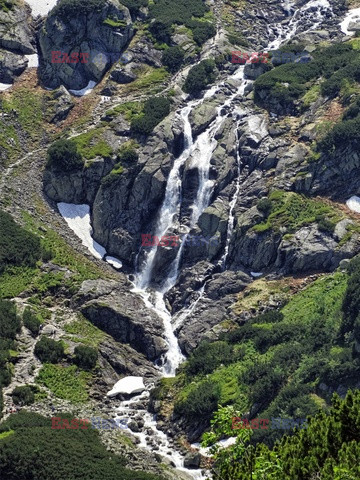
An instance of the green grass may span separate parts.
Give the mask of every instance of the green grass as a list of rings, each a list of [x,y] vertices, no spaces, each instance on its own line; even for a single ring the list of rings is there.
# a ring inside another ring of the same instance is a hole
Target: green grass
[[[164,67],[159,68],[155,68],[146,66],[141,76],[140,76],[133,82],[124,86],[124,92],[131,92],[145,89],[156,86],[168,79],[170,75]]]
[[[50,389],[55,396],[61,399],[70,401],[73,403],[83,403],[87,401],[88,397],[87,384],[91,378],[91,374],[78,370],[76,366],[63,367],[61,365],[45,364],[40,371],[36,381],[40,384]]]
[[[328,219],[334,225],[343,217],[333,208],[321,201],[308,198],[304,196],[291,192],[275,191],[270,194],[269,198],[272,203],[272,209],[267,219],[261,223],[254,226],[253,230],[258,233],[270,230],[278,231],[282,227],[286,227],[286,233],[293,233],[303,226],[311,224],[318,221],[319,217]]]
[[[25,267],[7,267],[4,272],[0,276],[0,298],[13,298],[17,296],[27,288],[32,282],[38,271],[38,268]]]
[[[307,108],[313,103],[320,97],[320,85],[313,85],[305,94],[301,99],[303,103],[304,108]]]
[[[2,106],[3,111],[9,113],[13,110],[16,110],[17,114],[17,118],[23,130],[29,135],[32,140],[39,140],[41,136],[42,132],[43,113],[42,108],[42,98],[40,94],[32,92],[26,88],[19,88],[11,94],[10,98],[3,101]]]
[[[71,285],[74,286],[78,285],[87,279],[92,279],[103,278],[107,276],[95,265],[89,260],[82,255],[74,251],[65,241],[62,237],[53,230],[47,228],[46,232],[41,232],[43,245],[53,253],[52,263],[60,266],[69,268],[74,274],[69,280]],[[23,216],[26,223],[26,228],[34,233],[40,233],[39,228],[41,225],[29,214],[27,212],[23,212]]]
[[[0,433],[0,440],[4,439],[12,435],[13,433],[14,435],[14,430],[10,430],[8,431],[7,431]]]
[[[76,335],[76,340],[72,337],[66,337],[72,340],[82,343],[85,345],[97,348],[99,345],[106,337],[105,333],[96,327],[90,322],[81,315],[79,313],[79,319],[69,324],[66,324],[64,327],[65,332],[72,335]]]
[[[118,105],[112,109],[106,112],[106,115],[109,116],[114,117],[118,115],[118,114],[122,114],[125,118],[126,120],[130,122],[134,118],[142,112],[144,103],[142,102],[125,102],[124,104]]]
[[[104,132],[104,128],[96,128],[89,131],[78,136],[71,138],[77,144],[78,150],[85,159],[89,160],[93,159],[98,156],[103,157],[110,157],[113,153],[111,146],[101,137]]]
[[[106,18],[103,22],[104,25],[107,25],[114,28],[124,27],[124,29],[127,25],[127,23],[125,21],[111,18]]]

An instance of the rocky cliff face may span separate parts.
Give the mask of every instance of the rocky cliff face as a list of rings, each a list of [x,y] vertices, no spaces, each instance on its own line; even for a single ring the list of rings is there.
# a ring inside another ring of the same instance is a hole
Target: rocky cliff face
[[[118,61],[125,46],[129,41],[133,34],[132,22],[128,9],[120,4],[115,0],[108,0],[100,10],[89,10],[73,11],[66,7],[61,5],[51,12],[40,31],[39,38],[41,61],[39,72],[41,79],[47,87],[55,88],[63,84],[66,88],[77,89],[83,89],[90,80],[98,82],[114,62]],[[53,52],[59,52],[55,59]],[[64,58],[66,62],[61,63]]]

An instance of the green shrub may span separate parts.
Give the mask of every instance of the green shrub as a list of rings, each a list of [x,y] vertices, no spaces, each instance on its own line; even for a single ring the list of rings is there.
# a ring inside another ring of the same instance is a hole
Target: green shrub
[[[147,0],[121,0],[120,4],[121,3],[128,8],[131,14],[136,14],[142,6],[147,6],[148,2]]]
[[[175,404],[175,412],[188,418],[208,417],[213,412],[216,410],[220,397],[220,386],[212,382],[207,380],[202,382],[190,391],[186,399]]]
[[[343,318],[340,331],[341,336],[344,337],[345,334],[353,330],[355,322],[359,314],[360,310],[360,257],[358,257],[351,262],[349,270],[349,277],[345,294],[342,306],[343,314]]]
[[[97,350],[91,347],[83,346],[77,346],[74,351],[75,355],[74,359],[74,363],[81,368],[86,370],[90,370],[94,368],[96,364],[97,358]]]
[[[36,387],[34,388],[30,386],[26,385],[24,386],[19,386],[14,389],[11,394],[14,402],[17,405],[21,405],[21,406],[33,404],[35,400],[35,395],[34,393],[39,389]]]
[[[7,12],[11,10],[14,6],[16,2],[13,0],[0,0],[0,11]]]
[[[180,68],[182,64],[185,54],[185,53],[182,48],[178,46],[174,46],[169,48],[165,50],[162,56],[162,63],[166,66],[169,71],[173,73],[177,72]]]
[[[23,320],[24,326],[30,330],[33,335],[33,336],[37,336],[39,332],[40,326],[42,322],[41,318],[40,318],[32,311],[30,307],[26,307],[23,314]]]
[[[210,373],[222,364],[230,364],[234,359],[232,355],[232,347],[225,342],[220,341],[215,343],[204,342],[199,345],[191,355],[187,361],[186,370],[190,375],[195,375],[202,372],[203,374]]]
[[[15,304],[9,301],[4,300],[0,300],[0,337],[13,340],[21,328],[21,324],[20,317],[17,315],[16,306]]]
[[[44,255],[44,250],[41,246],[40,239],[33,234],[28,232],[17,224],[9,214],[0,210],[0,273],[8,266],[35,266],[37,261]]]
[[[170,110],[170,99],[163,97],[152,97],[145,102],[142,114],[134,118],[131,122],[131,129],[133,133],[143,134],[147,135],[151,133],[155,126],[159,123],[169,114]]]
[[[44,336],[36,343],[34,353],[39,358],[41,362],[46,363],[57,363],[63,358],[64,354],[64,347],[62,342],[58,342],[51,339]]]
[[[64,139],[56,141],[49,147],[48,152],[48,156],[47,167],[55,170],[61,172],[70,172],[77,171],[82,169],[84,164],[81,155],[78,151],[76,143],[73,141]]]
[[[60,0],[54,8],[50,11],[50,16],[55,16],[55,15],[68,19],[93,13],[95,11],[101,11],[104,6],[104,0]]]
[[[150,24],[149,29],[149,31],[158,42],[163,43],[161,42],[168,43],[169,43],[172,32],[172,30],[171,25],[169,25],[160,21],[154,21]]]
[[[191,68],[184,84],[183,89],[186,93],[197,94],[202,90],[209,84],[215,80],[216,76],[214,72],[215,66],[215,62],[212,60],[203,60],[203,61]]]
[[[125,145],[127,146],[121,146],[117,155],[117,157],[120,163],[127,163],[131,164],[135,163],[138,159],[138,154],[136,150],[133,146],[129,145]]]
[[[22,411],[10,416],[0,426],[0,432],[8,434],[0,439],[0,478],[8,480],[104,480],[164,480],[163,477],[141,471],[132,471],[125,468],[126,462],[124,458],[108,451],[100,440],[98,431],[94,428],[80,429],[58,429],[52,428],[52,420],[30,412]],[[62,419],[68,419],[70,425],[73,414],[62,412],[58,416]],[[59,462],[59,458],[67,460]]]
[[[258,210],[262,212],[267,216],[268,216],[272,208],[272,204],[270,200],[267,198],[262,198],[257,202],[257,206]]]
[[[202,21],[192,20],[187,23],[188,27],[192,30],[194,41],[200,46],[204,44],[209,38],[213,37],[216,33],[216,27],[211,23]]]
[[[316,218],[319,230],[325,232],[329,233],[333,233],[335,229],[336,223],[328,219],[323,215],[317,215]]]
[[[150,7],[150,13],[152,17],[166,25],[179,24],[186,24],[193,19],[191,17],[202,17],[209,9],[202,0],[179,0],[171,2],[167,0],[155,0],[153,4]]]

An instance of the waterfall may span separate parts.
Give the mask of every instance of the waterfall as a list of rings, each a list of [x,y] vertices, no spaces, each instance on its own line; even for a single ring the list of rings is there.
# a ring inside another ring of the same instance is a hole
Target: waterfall
[[[190,167],[198,169],[199,182],[196,197],[192,206],[190,218],[186,228],[186,234],[169,269],[167,277],[161,286],[155,292],[149,288],[151,282],[158,246],[153,246],[147,251],[141,265],[138,267],[139,253],[136,258],[136,273],[133,291],[138,293],[143,299],[147,307],[157,313],[163,321],[165,337],[169,348],[163,359],[161,370],[163,376],[171,377],[175,375],[176,369],[184,359],[174,332],[194,310],[204,294],[206,281],[197,292],[197,298],[186,308],[177,313],[172,325],[172,317],[166,305],[165,295],[176,283],[186,238],[192,228],[196,226],[200,216],[210,203],[214,182],[209,178],[210,162],[217,143],[215,136],[223,122],[222,109],[227,106],[234,113],[233,99],[244,93],[245,86],[244,77],[244,66],[239,66],[235,74],[231,76],[232,80],[240,80],[240,87],[217,109],[217,117],[203,133],[193,140],[189,117],[191,110],[205,99],[213,97],[224,82],[209,89],[201,100],[192,101],[179,112],[184,126],[184,149],[181,155],[176,159],[170,171],[166,186],[165,196],[157,217],[154,235],[160,238],[179,223],[179,216],[181,208],[181,193],[182,187],[181,170],[187,160],[191,157]],[[281,24],[269,28],[269,32],[275,32],[276,39],[269,43],[268,50],[275,49],[295,34],[302,17],[309,14],[308,9],[316,7],[312,29],[316,28],[320,25],[324,9],[331,12],[331,7],[327,0],[312,0],[296,11],[286,26]],[[236,164],[237,174],[234,194],[229,205],[229,214],[224,252],[220,260],[221,268],[225,269],[235,222],[234,212],[241,187],[240,181],[241,173],[241,160],[238,148],[236,148]],[[177,468],[182,469],[182,458],[170,443],[165,434],[157,429],[155,418],[144,410],[145,430],[150,429],[155,436],[161,454],[173,460]],[[123,403],[118,413],[129,414],[132,410],[139,412],[136,401],[148,398],[148,391],[143,394]],[[141,439],[140,445],[152,451],[148,435],[142,432],[134,434]],[[195,479],[205,478],[199,470],[187,471]],[[286,5],[290,13],[291,2],[287,1]]]

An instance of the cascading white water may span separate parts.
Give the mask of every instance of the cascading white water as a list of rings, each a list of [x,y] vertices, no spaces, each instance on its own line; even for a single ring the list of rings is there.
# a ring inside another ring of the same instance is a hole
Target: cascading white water
[[[183,120],[184,128],[185,147],[183,153],[175,161],[168,178],[164,200],[159,212],[156,228],[154,235],[159,238],[165,235],[175,225],[180,208],[182,181],[180,177],[181,168],[189,157],[193,155],[193,165],[198,169],[199,177],[199,185],[189,224],[186,228],[188,232],[195,226],[200,216],[209,203],[214,182],[209,179],[210,160],[217,143],[215,136],[222,122],[221,110],[225,107],[232,107],[232,102],[236,96],[243,94],[245,86],[243,81],[244,67],[240,66],[232,79],[241,81],[241,85],[235,94],[231,95],[218,110],[218,115],[209,127],[193,142],[189,117],[191,109],[204,100],[199,100],[192,102],[181,110],[180,114]],[[153,293],[149,288],[157,250],[156,246],[152,247],[147,254],[143,263],[137,272],[133,291],[142,296],[147,307],[152,309],[163,319],[165,336],[169,346],[161,372],[165,376],[174,376],[177,368],[184,358],[180,350],[174,330],[181,325],[185,318],[193,312],[197,304],[204,294],[205,284],[199,289],[197,298],[192,304],[176,315],[176,320],[172,326],[171,315],[166,307],[164,296],[176,283],[184,243],[183,241],[169,270],[168,276],[162,287]],[[285,26],[279,24],[276,28],[278,37],[269,44],[268,49],[275,49],[296,33],[301,16],[305,14],[309,8],[318,7],[315,15],[313,28],[317,28],[321,21],[321,9],[331,10],[329,3],[325,0],[311,0],[295,12],[289,23]],[[182,457],[171,446],[165,434],[157,429],[156,422],[153,416],[144,411],[145,427],[151,429],[159,441],[160,453],[165,456],[172,459],[177,467],[182,469]],[[221,265],[225,268],[234,226],[234,211],[240,190],[241,161],[237,152],[237,176],[235,194],[229,206],[229,215],[226,244],[224,253],[221,259]],[[118,412],[124,414],[129,413],[134,402],[143,398],[139,396],[123,403]],[[204,98],[211,98],[224,82],[206,91]],[[145,433],[138,433],[142,446],[151,450],[151,445],[147,442]],[[186,471],[195,479],[201,479],[206,478],[198,471]],[[288,1],[286,6],[291,6]],[[148,391],[143,394],[148,396]]]
[[[323,18],[322,10],[332,14],[332,9],[328,0],[311,0],[305,4],[294,12],[294,14],[288,23],[284,25],[282,24],[278,24],[274,27],[269,26],[270,30],[274,31],[277,37],[276,39],[269,43],[267,50],[273,50],[278,48],[283,43],[291,39],[296,34],[298,27],[304,19],[308,19],[310,15],[314,19],[311,27],[304,31],[316,30],[322,22]],[[315,12],[312,10],[316,9]]]

